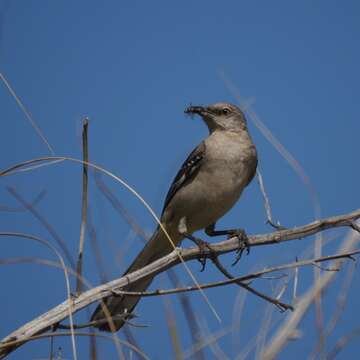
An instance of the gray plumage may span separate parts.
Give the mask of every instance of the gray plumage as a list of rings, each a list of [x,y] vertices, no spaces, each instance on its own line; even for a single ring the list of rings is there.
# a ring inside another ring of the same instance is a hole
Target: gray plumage
[[[191,234],[197,230],[204,229],[212,225],[234,206],[244,189],[255,175],[257,164],[257,156],[256,149],[248,132],[246,120],[241,110],[234,105],[223,103],[217,103],[206,107],[198,106],[189,107],[185,112],[200,115],[209,129],[209,135],[189,156],[181,167],[172,184],[166,197],[161,217],[161,221],[176,246],[184,239],[186,234]],[[162,257],[171,252],[173,248],[163,231],[158,227],[151,238],[129,268],[124,275],[137,270]],[[141,297],[125,296],[111,297],[106,298],[104,302],[112,316],[126,312],[131,313]],[[140,292],[145,291],[153,279],[149,277],[128,286],[123,290]],[[92,316],[92,320],[100,320],[106,318],[101,306],[99,305]],[[113,321],[116,330],[120,329],[125,323],[121,319]],[[97,326],[100,330],[110,331],[110,325],[106,322]]]

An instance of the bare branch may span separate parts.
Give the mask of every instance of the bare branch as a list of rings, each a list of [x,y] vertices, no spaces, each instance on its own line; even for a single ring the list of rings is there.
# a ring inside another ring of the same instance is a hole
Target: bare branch
[[[289,309],[291,310],[295,309],[291,305],[283,303],[276,299],[270,297],[270,296],[266,295],[251,287],[246,283],[242,281],[237,280],[233,282],[244,288],[255,295],[273,304],[278,307],[281,311],[285,311]],[[230,280],[234,280],[234,278],[222,265],[219,261],[217,257],[216,257],[212,259],[212,260],[215,265],[219,270],[221,272]]]
[[[32,336],[42,333],[63,320],[69,316],[69,306],[74,313],[94,302],[113,294],[113,289],[120,289],[129,284],[151,275],[155,275],[179,263],[180,262],[179,255],[186,261],[199,258],[201,256],[219,255],[238,250],[238,240],[236,236],[228,240],[216,243],[211,246],[212,252],[195,248],[183,249],[177,248],[168,255],[152,263],[145,267],[118,279],[114,280],[85,292],[73,299],[72,304],[67,300],[35,319],[31,321],[4,338],[0,343],[0,358],[2,358],[11,352],[21,344],[26,342]],[[345,226],[351,226],[351,223],[360,217],[360,209],[351,213],[319,220],[303,226],[267,234],[259,235],[249,236],[249,246],[256,246],[274,244],[295,239],[306,237],[327,229]],[[19,340],[16,346],[8,347],[5,343],[14,340]]]

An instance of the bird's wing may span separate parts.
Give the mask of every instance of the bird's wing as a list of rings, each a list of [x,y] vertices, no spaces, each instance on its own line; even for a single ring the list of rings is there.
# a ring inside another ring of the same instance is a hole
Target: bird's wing
[[[245,186],[248,186],[250,182],[251,182],[254,177],[256,173],[258,162],[257,156],[254,161],[253,161],[248,165],[250,170],[248,179],[247,180]]]
[[[200,168],[202,161],[205,155],[206,147],[204,142],[202,142],[194,149],[182,165],[179,171],[174,179],[165,199],[164,205],[162,213],[164,212],[169,203],[174,196],[178,190],[187,184],[195,177],[197,173]]]

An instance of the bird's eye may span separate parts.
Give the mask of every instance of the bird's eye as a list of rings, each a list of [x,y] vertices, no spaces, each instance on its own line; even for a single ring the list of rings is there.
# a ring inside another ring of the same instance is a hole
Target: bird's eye
[[[223,108],[222,110],[222,114],[226,115],[230,113],[230,109],[228,108]]]

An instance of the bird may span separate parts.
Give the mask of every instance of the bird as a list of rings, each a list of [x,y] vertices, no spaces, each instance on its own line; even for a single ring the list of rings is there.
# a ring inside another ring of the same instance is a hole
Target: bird
[[[136,271],[168,254],[186,238],[194,241],[199,244],[198,239],[191,234],[202,229],[208,236],[226,235],[244,235],[244,231],[240,229],[219,231],[215,230],[216,222],[221,218],[235,205],[246,186],[250,183],[256,172],[258,160],[256,148],[249,133],[246,119],[244,114],[238,106],[228,103],[217,103],[205,106],[188,106],[184,112],[192,116],[199,116],[207,126],[209,134],[190,154],[184,162],[174,179],[166,196],[160,220],[173,242],[173,246],[159,225],[149,240],[127,270],[123,275]],[[111,295],[103,299],[103,305],[99,304],[91,318],[92,325],[103,331],[118,331],[126,322],[127,316],[131,314],[141,297],[125,295]],[[148,277],[126,286],[122,291],[144,292],[150,285],[154,277]],[[109,314],[113,319],[109,321]],[[106,306],[107,312],[102,306]]]

